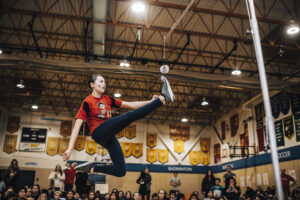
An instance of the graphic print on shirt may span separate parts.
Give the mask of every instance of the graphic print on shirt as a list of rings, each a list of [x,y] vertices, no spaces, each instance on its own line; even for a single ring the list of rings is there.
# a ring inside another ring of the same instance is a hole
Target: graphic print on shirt
[[[101,102],[96,103],[98,104],[98,106],[100,109],[98,116],[98,118],[104,119],[107,118],[111,118],[111,112],[110,110],[106,110],[106,108],[105,104],[104,104]]]

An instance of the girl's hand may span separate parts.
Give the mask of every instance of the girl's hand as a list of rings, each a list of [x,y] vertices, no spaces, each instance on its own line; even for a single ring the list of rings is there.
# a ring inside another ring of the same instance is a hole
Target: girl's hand
[[[157,95],[153,95],[152,100],[154,100],[160,97]]]
[[[62,157],[63,157],[63,161],[65,161],[69,160],[70,157],[72,153],[72,149],[67,149],[69,150],[65,151]]]

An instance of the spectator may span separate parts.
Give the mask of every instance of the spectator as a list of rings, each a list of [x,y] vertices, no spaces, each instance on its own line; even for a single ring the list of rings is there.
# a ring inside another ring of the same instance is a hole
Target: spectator
[[[137,192],[136,191],[133,195],[133,200],[141,200],[141,195]]]
[[[65,191],[73,190],[74,180],[75,176],[76,178],[76,173],[74,169],[78,163],[74,162],[72,163],[70,168],[67,167],[64,171],[65,175]]]
[[[297,188],[293,190],[292,195],[292,199],[295,200],[300,200],[300,186],[298,187]]]
[[[173,190],[170,194],[170,196],[169,200],[175,200],[175,196],[176,198],[175,193]]]
[[[18,198],[16,199],[21,200],[25,200],[26,198],[25,197],[26,193],[26,189],[24,188],[20,188],[18,192]]]
[[[183,193],[179,193],[176,197],[176,200],[184,200],[185,198],[184,194]]]
[[[151,200],[158,200],[158,194],[157,193],[153,193],[151,197]]]
[[[55,191],[53,197],[53,198],[50,199],[52,200],[61,200],[61,192],[59,191]]]
[[[113,188],[111,193],[116,193],[117,194],[118,193],[118,189],[114,188]]]
[[[41,193],[39,197],[38,196],[38,200],[47,200],[47,194],[45,193]]]
[[[178,176],[178,173],[174,172],[173,175],[173,177],[171,177],[170,182],[171,188],[170,193],[173,191],[179,191],[180,189],[181,184],[181,180]]]
[[[74,195],[74,191],[73,190],[69,190],[66,195],[66,200],[74,200],[74,197],[73,199]]]
[[[232,171],[232,169],[231,165],[228,165],[227,168],[227,173],[224,174],[225,189],[226,188],[228,188],[230,180],[231,179],[233,178],[234,180],[236,177],[236,173],[235,175]]]
[[[161,189],[158,191],[158,200],[167,200],[166,194],[165,190]]]
[[[125,194],[125,200],[132,200],[132,193],[129,191],[128,190]]]
[[[148,199],[150,196],[151,177],[151,175],[149,173],[149,169],[147,168],[145,168],[145,170],[141,172],[140,176],[139,177],[136,182],[140,185],[139,188],[139,193],[142,197],[142,200],[148,200]]]
[[[18,191],[18,181],[20,174],[20,170],[18,166],[18,161],[15,159],[14,158],[11,162],[11,163],[7,170],[7,186],[12,186],[14,190],[14,191]]]
[[[192,193],[189,199],[190,200],[199,200],[197,195],[193,193],[193,195]]]
[[[104,198],[104,200],[109,200],[110,198],[110,194],[109,193],[105,193]]]
[[[224,190],[223,186],[220,185],[220,179],[218,178],[215,179],[215,184],[211,189],[213,194],[213,198],[218,200],[221,196],[222,198],[224,194]]]
[[[236,186],[236,182],[234,178],[233,178],[229,180],[229,184],[228,188],[224,188],[226,189],[226,196],[228,199],[229,200],[238,200],[240,196],[241,192],[240,187]]]
[[[88,173],[86,172],[77,172],[76,175],[76,179],[75,183],[76,187],[76,192],[78,192],[81,196],[82,194],[87,192],[87,187]]]
[[[1,194],[5,191],[6,187],[6,185],[4,180],[1,176],[0,178],[0,192]]]
[[[210,191],[212,187],[215,183],[215,178],[212,171],[211,170],[210,168],[206,173],[206,174],[203,180],[202,181],[202,192],[205,197],[207,197],[208,190],[209,191]]]
[[[90,191],[89,193],[88,200],[94,200],[95,199],[95,195],[94,192]]]
[[[36,200],[37,200],[40,195],[40,186],[37,184],[35,184],[32,189],[32,193],[31,197],[35,198],[33,199]]]
[[[119,190],[118,195],[118,199],[120,200],[124,200],[124,192],[121,190]]]
[[[251,188],[248,186],[244,195],[244,197],[250,197],[252,199],[256,198],[255,197],[255,191]]]
[[[292,187],[296,184],[296,180],[292,177],[286,174],[286,169],[282,169],[281,172],[281,178],[282,186],[285,198],[285,199],[289,199],[287,198],[290,197],[290,182],[294,182],[292,183]]]
[[[80,195],[78,192],[75,192],[74,195],[74,200],[81,200]]]
[[[205,200],[214,200],[213,196],[213,192],[210,190],[209,192],[208,190],[207,197],[203,199]]]
[[[52,181],[53,186],[56,191],[62,191],[64,190],[64,186],[65,174],[62,172],[61,165],[57,164],[53,172],[51,172],[48,178],[50,181],[51,183]]]
[[[25,198],[27,199],[28,198],[32,196],[32,193],[31,188],[28,187],[26,190]]]

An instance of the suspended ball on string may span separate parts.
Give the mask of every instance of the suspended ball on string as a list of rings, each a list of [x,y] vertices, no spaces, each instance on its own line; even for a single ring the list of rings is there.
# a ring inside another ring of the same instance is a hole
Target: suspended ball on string
[[[169,72],[169,66],[167,65],[162,65],[160,68],[160,72],[163,74],[165,74]]]

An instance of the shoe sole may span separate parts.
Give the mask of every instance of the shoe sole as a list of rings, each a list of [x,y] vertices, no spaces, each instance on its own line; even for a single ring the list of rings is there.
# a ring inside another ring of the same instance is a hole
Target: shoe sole
[[[160,78],[165,82],[166,82],[169,95],[172,102],[173,102],[175,98],[169,83],[167,79],[163,76]]]
[[[82,164],[78,165],[73,169],[76,170],[82,170],[80,168],[86,167],[90,165],[92,166],[94,164],[98,162],[95,161],[91,161],[93,162],[86,162]],[[84,171],[86,171],[85,169]]]

